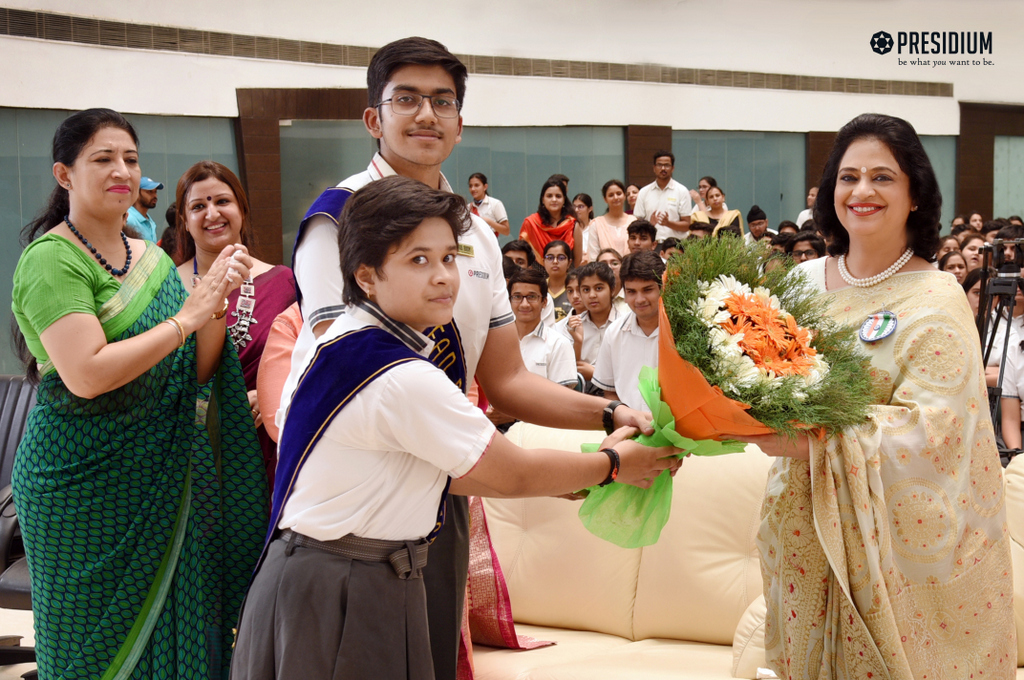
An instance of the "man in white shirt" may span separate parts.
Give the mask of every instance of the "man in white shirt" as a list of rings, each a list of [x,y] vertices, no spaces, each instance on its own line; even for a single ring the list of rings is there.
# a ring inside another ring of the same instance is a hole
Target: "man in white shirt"
[[[418,180],[431,187],[452,191],[440,168],[462,136],[461,110],[467,74],[466,67],[439,42],[422,38],[403,38],[377,50],[367,71],[369,105],[362,118],[370,135],[378,140],[379,149],[366,171],[350,177],[318,198],[299,227],[293,265],[304,323],[292,356],[292,369],[282,395],[277,421],[283,430],[286,411],[310,347],[344,311],[337,239],[337,219],[348,196],[369,182],[397,174]],[[521,361],[498,245],[487,224],[475,215],[459,246],[457,263],[462,283],[453,311],[459,337],[430,337],[436,344],[430,360],[441,369],[460,359],[455,350],[461,347],[468,380],[475,376],[496,408],[518,419],[553,427],[589,429],[634,423],[651,432],[646,416],[625,406],[573,392],[529,372]],[[447,521],[431,548],[431,561],[425,572],[435,674],[438,680],[455,679],[463,601],[468,570],[468,506],[464,497],[449,498]]]
[[[744,237],[747,243],[751,243],[765,239],[769,242],[772,236],[776,235],[777,232],[768,228],[768,222],[766,214],[758,205],[753,205],[747,215],[747,225],[748,231]]]
[[[646,219],[657,227],[657,242],[669,237],[682,239],[687,237],[692,213],[692,201],[688,189],[672,178],[675,160],[673,152],[664,150],[654,153],[654,165],[655,181],[641,189],[637,197],[633,213],[639,219]]]
[[[796,222],[798,228],[803,226],[804,223],[813,218],[813,208],[818,192],[818,186],[811,187],[806,198],[806,202],[807,208],[799,213]]]
[[[639,372],[645,366],[658,369],[659,303],[665,264],[655,252],[639,251],[624,257],[620,271],[627,303],[631,311],[614,322],[605,333],[593,374],[593,385],[603,390],[606,397],[615,400],[620,400],[634,408],[648,408],[639,390]]]

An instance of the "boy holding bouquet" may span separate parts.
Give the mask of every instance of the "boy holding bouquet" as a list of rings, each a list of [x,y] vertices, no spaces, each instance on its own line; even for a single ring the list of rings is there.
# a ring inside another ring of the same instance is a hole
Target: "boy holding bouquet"
[[[637,431],[624,427],[602,443],[603,452],[589,454],[521,449],[504,439],[454,384],[452,372],[464,371],[464,365],[435,366],[427,359],[434,346],[425,332],[451,323],[460,280],[455,258],[469,218],[464,199],[399,175],[372,182],[349,198],[340,219],[338,236],[346,308],[307,353],[282,434],[270,532],[241,616],[232,671],[233,679],[319,677],[433,680],[434,676],[422,574],[429,544],[444,522],[444,497],[449,493],[497,496],[557,495],[613,480],[645,486],[664,469],[678,468],[672,449],[650,449],[625,439]]]

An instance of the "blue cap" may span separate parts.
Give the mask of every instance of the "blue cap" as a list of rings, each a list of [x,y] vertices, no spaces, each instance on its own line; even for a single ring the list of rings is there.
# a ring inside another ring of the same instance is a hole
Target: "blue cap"
[[[160,190],[164,189],[164,185],[148,177],[142,177],[140,181],[140,189],[147,190]]]

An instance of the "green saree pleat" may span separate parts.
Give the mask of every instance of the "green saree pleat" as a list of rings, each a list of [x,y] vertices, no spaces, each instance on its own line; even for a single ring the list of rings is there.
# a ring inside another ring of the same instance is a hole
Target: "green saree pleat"
[[[231,343],[226,341],[217,378],[207,387],[195,383],[196,348],[194,335],[180,348],[133,382],[89,401],[71,394],[54,370],[44,374],[14,466],[12,481],[32,579],[37,658],[41,678],[156,678],[227,678],[235,621],[251,571],[260,553],[267,520],[268,495],[261,451],[249,410],[240,364]],[[152,328],[179,310],[187,295],[171,262],[158,248],[149,247],[115,295],[98,312],[108,341],[123,340]],[[205,416],[212,422],[197,422],[197,400],[209,398],[211,390],[217,391]]]

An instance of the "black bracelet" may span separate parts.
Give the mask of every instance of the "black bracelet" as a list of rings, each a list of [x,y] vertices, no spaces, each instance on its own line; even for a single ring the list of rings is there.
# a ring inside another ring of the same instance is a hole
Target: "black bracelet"
[[[611,467],[610,471],[606,479],[598,485],[602,487],[609,485],[617,479],[620,467],[620,456],[613,448],[606,448],[601,450],[610,458]]]
[[[622,401],[611,401],[603,410],[602,415],[603,423],[606,433],[610,435],[615,430],[614,419],[614,412],[617,407],[625,405]]]

